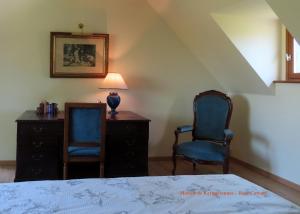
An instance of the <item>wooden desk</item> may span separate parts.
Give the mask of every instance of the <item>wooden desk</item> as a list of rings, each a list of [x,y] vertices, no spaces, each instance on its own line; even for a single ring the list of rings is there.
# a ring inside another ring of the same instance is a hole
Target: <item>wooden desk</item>
[[[17,160],[15,181],[41,180],[50,179],[62,179],[62,165],[64,122],[64,113],[60,112],[57,116],[53,117],[49,116],[40,116],[36,115],[35,111],[26,111],[16,120],[17,124]],[[134,176],[143,176],[148,175],[148,149],[149,127],[149,120],[141,116],[129,111],[121,111],[114,118],[107,114],[106,148],[105,171],[105,177]]]

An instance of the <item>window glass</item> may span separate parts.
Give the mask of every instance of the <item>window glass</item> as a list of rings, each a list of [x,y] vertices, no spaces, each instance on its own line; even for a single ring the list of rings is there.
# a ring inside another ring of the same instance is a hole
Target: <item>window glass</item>
[[[300,47],[298,43],[295,39],[293,39],[294,47],[294,73],[300,73]]]

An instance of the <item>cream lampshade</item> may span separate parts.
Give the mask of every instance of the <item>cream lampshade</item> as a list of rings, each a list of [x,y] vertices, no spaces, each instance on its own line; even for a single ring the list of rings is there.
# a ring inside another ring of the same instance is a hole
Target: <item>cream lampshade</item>
[[[124,80],[121,75],[122,74],[116,73],[108,73],[101,85],[100,89],[112,89],[123,90],[127,90],[128,88]],[[112,92],[111,91],[107,97],[107,103],[111,109],[112,110],[108,113],[114,114],[118,114],[117,113],[116,109],[120,103],[121,99],[117,92],[115,91]]]

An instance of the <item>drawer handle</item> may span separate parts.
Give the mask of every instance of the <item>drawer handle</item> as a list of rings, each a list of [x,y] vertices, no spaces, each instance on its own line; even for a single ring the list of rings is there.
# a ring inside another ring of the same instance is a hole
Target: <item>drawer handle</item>
[[[34,173],[32,174],[36,176],[41,174],[42,173],[42,169],[40,168],[36,169],[32,169],[31,172]]]
[[[34,161],[38,161],[44,158],[44,155],[42,154],[36,154],[38,155],[33,155],[31,156]]]
[[[134,158],[136,156],[135,152],[129,151],[131,152],[129,152],[125,155],[130,158]]]
[[[134,169],[135,167],[136,166],[132,164],[128,164],[127,167],[129,169]]]
[[[125,141],[128,146],[133,146],[135,144],[135,140],[127,140]]]
[[[43,128],[41,127],[33,127],[34,132],[39,133],[41,133],[43,130]]]
[[[135,128],[136,130],[136,126],[131,124],[130,125],[126,125],[125,128],[130,131],[134,130]]]
[[[38,149],[39,148],[41,148],[44,144],[44,142],[42,141],[38,141],[40,142],[33,141],[33,146]]]

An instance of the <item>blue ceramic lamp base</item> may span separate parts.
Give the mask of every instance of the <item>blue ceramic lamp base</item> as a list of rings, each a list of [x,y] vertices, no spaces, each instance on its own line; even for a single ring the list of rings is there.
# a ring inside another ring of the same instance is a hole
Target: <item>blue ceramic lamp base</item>
[[[107,102],[108,106],[112,109],[111,110],[109,113],[113,115],[118,114],[118,112],[116,110],[117,107],[119,106],[121,99],[117,92],[110,92],[108,96],[107,97]]]

